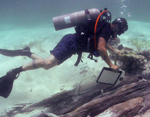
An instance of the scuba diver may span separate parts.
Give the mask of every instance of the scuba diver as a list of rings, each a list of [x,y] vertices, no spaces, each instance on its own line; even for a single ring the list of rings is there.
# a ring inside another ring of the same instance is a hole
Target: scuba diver
[[[93,56],[97,56],[95,57],[101,56],[102,58],[112,70],[119,70],[119,67],[113,64],[112,63],[108,55],[107,50],[107,49],[112,51],[117,54],[121,54],[110,47],[107,43],[109,39],[117,38],[117,35],[121,35],[122,34],[126,31],[128,30],[128,26],[127,22],[125,18],[118,17],[111,23],[107,21],[107,19],[100,21],[100,19],[96,20],[99,21],[96,23],[91,21],[86,24],[87,25],[79,25],[75,27],[76,33],[74,34],[68,34],[63,37],[53,50],[50,51],[51,54],[46,58],[43,58],[31,52],[29,47],[23,48],[25,49],[16,50],[12,50],[0,49],[0,54],[7,56],[26,56],[34,60],[30,62],[17,68],[15,68],[6,73],[6,75],[0,78],[0,96],[7,98],[11,92],[13,85],[14,80],[17,79],[20,73],[26,71],[30,70],[34,70],[40,68],[47,70],[53,67],[62,63],[69,58],[74,54],[78,54],[78,58],[76,64],[75,62],[75,66],[77,66],[81,60],[81,58],[82,52],[86,52],[90,53],[88,57],[94,61]]]

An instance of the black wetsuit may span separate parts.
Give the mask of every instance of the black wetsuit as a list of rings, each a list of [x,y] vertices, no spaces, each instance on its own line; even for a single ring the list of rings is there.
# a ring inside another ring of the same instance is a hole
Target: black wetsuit
[[[85,51],[87,50],[87,42],[88,44],[87,38],[77,38],[79,37],[75,34],[67,34],[69,35],[65,35],[57,45],[51,52],[50,50],[51,54],[52,54],[59,60],[59,64],[63,63],[63,62],[69,58],[74,54],[75,54],[80,51],[87,52],[89,51]],[[111,28],[109,23],[105,23],[101,28],[102,29],[98,30],[96,34],[97,40],[97,42],[99,37],[103,37],[106,41],[106,43],[107,43],[111,35]],[[93,51],[96,51],[94,45],[94,43],[93,38],[90,43],[90,48],[89,52]],[[84,43],[82,48],[79,48],[78,44],[79,46],[82,40],[82,43]],[[93,35],[94,33],[93,34],[93,29],[88,33],[92,33],[89,35]]]

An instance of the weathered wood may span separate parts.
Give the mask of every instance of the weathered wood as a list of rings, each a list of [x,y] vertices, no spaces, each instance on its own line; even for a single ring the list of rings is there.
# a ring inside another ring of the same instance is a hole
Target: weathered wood
[[[150,94],[143,96],[144,100],[143,106],[139,111],[139,113],[145,113],[149,108],[150,110]]]
[[[137,115],[133,117],[150,117],[150,109],[148,110],[143,114]]]
[[[64,91],[53,96],[42,101],[38,103],[32,104],[26,106],[16,107],[7,114],[16,115],[18,113],[24,113],[28,112],[28,113],[40,108],[47,108],[47,110],[49,113],[53,113],[57,115],[60,115],[65,114],[74,110],[84,104],[90,101],[97,96],[101,94],[101,89],[105,88],[106,87],[110,87],[112,86],[101,84],[95,84],[97,85],[92,85],[92,86],[85,89],[84,90],[76,88],[76,89],[68,91]],[[76,91],[76,90],[78,90],[80,91]],[[76,92],[77,92],[79,93],[77,94]]]
[[[62,116],[60,117],[85,117],[89,115],[92,117],[97,115],[97,114],[101,113],[108,108],[114,105],[128,100],[133,98],[140,97],[147,95],[150,93],[150,81],[146,81],[148,82],[138,82],[126,85],[123,86],[113,91],[107,93],[102,96],[99,96],[95,99],[83,105],[72,112]]]
[[[69,91],[65,91],[55,95],[54,96],[44,100],[38,103],[32,105],[27,108],[23,109],[23,111],[28,112],[33,110],[37,108],[38,106],[38,108],[43,107],[49,107],[48,110],[51,114],[52,113],[59,115],[64,114],[70,112],[74,110],[80,106],[90,101],[97,96],[101,94],[101,89],[102,89],[107,86],[107,87],[110,85],[103,85],[98,84],[96,85],[95,85],[85,90],[80,92],[80,94],[76,95],[75,96],[76,89]]]
[[[103,89],[104,93],[107,92],[112,91],[123,85],[127,83],[130,83],[138,81],[138,80],[139,79],[130,77],[131,80],[127,80],[130,78],[128,78],[123,82],[121,83],[117,86],[112,87],[112,86],[101,84],[92,85],[92,86],[87,88],[82,91],[77,92],[80,94],[76,94],[76,90],[80,90],[77,88],[76,89],[69,91],[65,91],[57,94],[51,97],[40,102],[27,107],[27,108],[21,110],[24,112],[30,112],[35,109],[37,108],[46,107],[51,107],[47,110],[51,113],[53,113],[58,115],[65,114],[72,111],[76,109],[82,105],[90,101],[96,97],[100,95],[101,95],[101,89]]]
[[[143,105],[142,106],[144,99],[141,97],[136,97],[138,98],[134,98],[126,101],[122,103],[117,104],[109,108],[102,113],[96,116],[97,117],[104,117],[109,115],[111,117],[126,117],[124,116],[128,117],[132,117],[138,113],[140,109]]]
[[[126,79],[118,85],[116,86],[108,86],[100,84],[93,85],[90,87],[80,90],[77,88],[73,90],[69,91],[65,91],[55,95],[38,103],[32,104],[28,104],[21,107],[17,107],[12,110],[6,115],[10,115],[14,116],[18,113],[24,113],[28,112],[29,113],[37,109],[45,109],[46,107],[46,110],[32,117],[46,117],[44,116],[51,117],[60,117],[58,116],[65,117],[86,117],[89,115],[92,117],[99,115],[104,112],[109,108],[121,106],[123,104],[132,101],[130,100],[138,99],[138,98],[142,99],[143,105],[139,105],[135,107],[134,108],[134,104],[131,103],[130,108],[132,108],[133,113],[129,113],[127,114],[132,114],[132,116],[138,115],[142,117],[141,115],[143,115],[149,112],[145,112],[150,108],[150,82],[148,79],[150,79],[149,74],[141,76],[143,75],[138,76],[141,80],[135,76],[126,76]],[[121,114],[124,112],[128,112],[128,109],[124,108],[127,106],[124,106]],[[146,78],[147,80],[147,81],[142,82],[142,78]],[[103,94],[102,96],[101,89],[103,89]]]
[[[43,112],[40,113],[32,116],[33,117],[81,117],[85,117],[89,116],[93,117],[97,115],[101,116],[101,113],[106,113],[109,109],[113,110],[114,106],[116,108],[122,107],[119,112],[121,112],[116,116],[128,114],[127,115],[126,117],[130,117],[130,115],[135,116],[137,115],[143,117],[142,115],[146,115],[150,111],[146,111],[150,108],[150,76],[148,73],[147,75],[131,76],[126,76],[126,79],[118,85],[113,87],[111,86],[99,84],[92,85],[92,86],[87,88],[81,89],[76,88],[76,89],[69,91],[65,91],[55,95],[38,103],[32,104],[28,104],[24,105],[21,107],[17,107],[10,111],[7,115],[11,115],[14,117],[16,114],[21,113],[29,113],[37,109],[43,109]],[[142,99],[142,103],[138,103],[135,107],[136,101],[132,101],[137,99]],[[144,80],[142,82],[142,78],[146,78],[147,80],[148,81]],[[127,110],[132,109],[131,113]],[[130,105],[128,104],[131,104],[129,108],[125,108]],[[103,93],[102,95],[101,89],[103,89]],[[140,77],[140,81],[139,79],[138,77]],[[126,106],[122,106],[125,105],[126,103]]]

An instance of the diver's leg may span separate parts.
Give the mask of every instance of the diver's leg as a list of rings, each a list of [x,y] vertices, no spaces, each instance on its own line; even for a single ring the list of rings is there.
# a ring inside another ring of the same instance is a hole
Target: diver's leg
[[[34,54],[30,54],[32,55],[28,58],[31,58],[33,60],[38,59],[42,59],[42,57],[37,55],[33,53]]]
[[[45,58],[42,58],[36,59],[18,68],[16,68],[10,71],[13,72],[16,74],[17,74],[23,71],[32,70],[40,68],[43,68],[47,70],[57,65],[58,65],[59,60],[52,54],[51,55],[44,59]]]
[[[24,71],[28,70],[39,69],[37,68],[42,68],[46,69],[46,70],[51,68],[57,65],[58,65],[59,60],[52,54],[51,54],[46,58],[42,58],[36,59],[29,63],[22,66],[22,68]]]
[[[1,82],[7,80],[9,83],[11,78],[11,84],[13,84],[13,81],[17,78],[18,78],[20,72],[26,71],[28,70],[32,70],[40,68],[49,69],[57,65],[62,63],[73,55],[71,54],[75,54],[77,51],[76,43],[75,40],[76,36],[74,35],[66,35],[68,36],[64,36],[63,38],[51,52],[51,55],[44,59],[32,53],[31,53],[29,57],[35,60],[33,60],[33,61],[18,68],[12,69],[11,71],[7,72],[7,74],[0,79],[0,96],[2,95],[2,96],[7,98],[9,95],[11,91],[12,87],[6,87],[8,90],[6,95],[4,95],[1,93],[5,92],[5,91],[2,86],[3,82]]]
[[[45,58],[40,58],[40,57],[34,54],[31,54],[31,58],[34,59],[33,61],[18,68],[12,70],[12,72],[15,72],[17,74],[23,71],[30,70],[32,70],[40,68],[49,69],[57,65],[62,63],[69,58],[74,54],[77,53],[76,35],[72,34],[71,34],[64,36],[61,40],[52,51],[50,51],[51,53],[49,57],[48,55],[48,57],[44,59]]]
[[[58,64],[59,60],[53,55],[51,54],[50,56],[45,59],[41,59],[41,58],[33,60],[33,61],[29,63],[18,68],[12,69],[11,71],[7,72],[8,73],[4,76],[0,78],[0,96],[5,97],[3,98],[7,98],[10,95],[13,85],[14,80],[17,78],[18,78],[20,72],[28,70],[31,70],[40,68],[49,69],[53,67]]]

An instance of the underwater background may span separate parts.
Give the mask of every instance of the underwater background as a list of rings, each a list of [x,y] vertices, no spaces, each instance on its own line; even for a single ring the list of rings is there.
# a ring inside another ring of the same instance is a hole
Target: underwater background
[[[95,8],[101,9],[108,8],[112,15],[112,21],[117,17],[123,17],[127,19],[129,27],[129,30],[119,37],[121,40],[121,44],[132,48],[135,50],[141,49],[150,49],[150,15],[149,10],[150,0],[85,0],[22,0],[0,0],[0,49],[21,49],[28,45],[31,49],[31,51],[43,57],[47,57],[50,53],[50,52],[65,34],[74,33],[74,28],[64,29],[66,30],[55,31],[53,24],[52,17],[58,16],[86,9]],[[12,108],[15,104],[24,103],[32,103],[40,101],[53,95],[64,90],[68,90],[72,89],[79,83],[83,85],[90,84],[95,82],[99,73],[104,66],[108,67],[107,66],[104,61],[102,61],[100,57],[98,64],[86,58],[88,55],[83,56],[84,63],[80,63],[78,67],[74,67],[74,63],[75,63],[78,56],[74,55],[64,63],[47,71],[42,69],[35,70],[31,71],[23,72],[20,76],[14,83],[13,89],[10,95],[7,99],[0,97],[0,115],[4,114]],[[5,75],[8,70],[18,67],[31,61],[28,57],[9,57],[0,55],[0,77]],[[83,68],[89,72],[81,73]],[[21,114],[15,117],[24,117]],[[26,114],[25,117],[29,117]],[[134,40],[131,42],[129,41]]]

